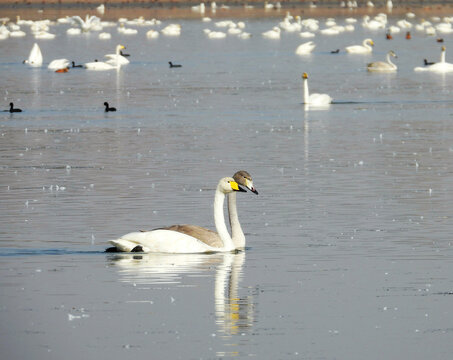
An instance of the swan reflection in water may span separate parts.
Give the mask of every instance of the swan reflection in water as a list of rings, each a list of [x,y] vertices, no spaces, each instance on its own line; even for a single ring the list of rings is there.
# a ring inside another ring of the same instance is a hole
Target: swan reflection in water
[[[136,285],[163,284],[184,284],[183,275],[194,274],[200,275],[204,273],[208,275],[215,268],[214,302],[216,321],[218,332],[227,337],[232,335],[241,334],[252,327],[254,318],[254,306],[252,294],[248,294],[244,297],[240,297],[238,290],[238,285],[242,277],[242,269],[245,259],[245,252],[236,253],[190,254],[146,254],[117,253],[108,256],[108,260],[117,268],[120,276],[120,281]]]

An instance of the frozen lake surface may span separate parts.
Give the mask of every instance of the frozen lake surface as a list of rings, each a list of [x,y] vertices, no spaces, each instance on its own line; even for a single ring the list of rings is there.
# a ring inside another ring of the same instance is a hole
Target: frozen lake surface
[[[403,32],[387,42],[384,31],[365,31],[358,22],[355,31],[331,37],[316,34],[314,52],[306,57],[294,54],[296,47],[307,40],[283,31],[280,40],[263,39],[261,34],[279,23],[277,19],[245,20],[251,39],[243,40],[230,36],[222,40],[209,40],[202,29],[216,29],[213,23],[181,19],[182,36],[146,39],[147,26],[132,36],[119,34],[113,26],[111,40],[99,40],[96,33],[71,37],[66,35],[67,24],[52,26],[56,39],[38,41],[44,56],[43,68],[30,68],[22,63],[35,41],[31,35],[0,41],[1,95],[4,110],[11,100],[23,113],[0,113],[0,288],[0,346],[3,359],[210,359],[228,357],[267,359],[446,359],[452,356],[453,241],[453,75],[413,72],[424,60],[437,61],[441,48],[434,38],[412,31],[412,40],[406,40]],[[238,207],[248,247],[244,253],[203,255],[104,254],[108,240],[134,230],[184,223],[213,228],[212,203],[217,180],[241,169],[249,171],[260,194],[238,194]],[[81,64],[114,52],[116,44],[124,44],[132,62],[118,71],[98,72],[75,69],[61,75],[46,69],[51,60],[65,57]],[[309,73],[310,90],[330,94],[336,103],[324,110],[303,109],[301,72]],[[367,74],[366,63],[383,59],[391,48],[398,54],[396,74]],[[347,55],[343,47],[361,43],[366,36],[375,39],[373,55]],[[115,113],[103,113],[104,100],[119,110]],[[450,52],[451,35],[444,35],[448,62]],[[180,69],[169,69],[168,61],[184,65]]]

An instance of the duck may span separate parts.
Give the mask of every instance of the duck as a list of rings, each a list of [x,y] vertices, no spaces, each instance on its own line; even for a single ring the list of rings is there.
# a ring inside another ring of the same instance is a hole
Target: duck
[[[432,65],[436,62],[430,62],[426,59],[424,59],[424,65],[427,66]]]
[[[214,219],[217,233],[221,240],[220,246],[212,245],[203,238],[197,238],[197,231],[201,227],[189,225],[174,225],[168,228],[160,228],[149,231],[137,232],[129,233],[109,242],[111,244],[120,251],[129,252],[134,252],[139,251],[147,253],[201,253],[224,252],[230,252],[235,250],[236,246],[227,229],[223,213],[223,207],[226,196],[234,192],[247,192],[231,177],[224,177],[219,180],[216,188],[214,200]],[[177,227],[184,227],[193,231],[180,232],[174,229]],[[204,234],[208,229],[201,228]]]
[[[409,40],[411,39],[411,35],[410,31],[407,31],[405,37],[408,41]]]
[[[13,102],[10,102],[10,109],[8,110],[3,110],[6,112],[14,113],[18,112],[22,112],[23,111],[19,108],[14,108],[14,106]]]
[[[170,61],[167,63],[169,63],[169,67],[172,68],[180,68],[183,66],[179,64],[174,64]]]
[[[84,66],[82,65],[75,65],[75,62],[74,61],[70,62],[72,63],[72,68],[81,68]]]
[[[105,110],[105,112],[115,112],[118,110],[114,107],[110,107],[108,103],[109,102],[104,102]]]
[[[376,62],[369,63],[367,66],[367,70],[370,72],[392,72],[397,71],[397,66],[393,63],[391,62],[391,58],[389,57],[393,57],[397,58],[396,54],[392,50],[388,52],[387,57],[387,62],[380,61]]]
[[[357,45],[349,46],[345,48],[348,53],[357,54],[368,54],[372,52],[372,47],[370,46],[374,46],[374,43],[372,39],[368,38],[363,41],[362,45]]]
[[[42,66],[43,58],[39,45],[35,42],[30,52],[28,59],[24,60],[23,63],[27,64],[30,66],[34,67],[38,67]]]
[[[340,49],[338,49],[330,51],[331,54],[338,54],[340,51]]]
[[[126,54],[121,51],[123,50],[120,50],[120,55],[124,57],[130,57],[130,54]]]
[[[303,83],[303,103],[308,105],[315,106],[327,106],[332,103],[332,98],[327,94],[321,94],[317,93],[309,94],[308,83],[308,75],[305,71],[302,75]]]

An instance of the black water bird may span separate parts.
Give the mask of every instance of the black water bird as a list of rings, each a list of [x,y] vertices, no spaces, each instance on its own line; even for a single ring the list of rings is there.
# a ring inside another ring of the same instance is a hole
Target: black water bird
[[[72,61],[72,68],[81,68],[84,66],[82,65],[75,65],[75,63],[76,62]]]
[[[14,105],[11,101],[10,104],[10,108],[9,110],[5,110],[3,111],[13,113],[18,112],[22,112],[22,110],[18,108],[14,108]]]
[[[114,107],[110,107],[108,103],[109,102],[104,102],[105,110],[105,112],[115,112],[116,110],[116,108]]]
[[[172,68],[180,68],[183,66],[179,64],[174,64],[170,61],[167,63],[169,63],[169,67]]]
[[[427,59],[424,59],[424,65],[427,66],[435,64],[433,63],[435,62],[428,62]]]
[[[335,49],[337,50],[333,50],[332,49],[331,54],[338,54],[340,51],[340,49]]]
[[[121,51],[123,50],[120,50],[120,55],[125,57],[129,57],[130,55],[131,54],[126,54]]]

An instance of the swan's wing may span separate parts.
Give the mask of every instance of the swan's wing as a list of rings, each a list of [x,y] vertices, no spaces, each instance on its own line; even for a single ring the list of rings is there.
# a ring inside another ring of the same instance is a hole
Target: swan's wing
[[[71,19],[75,22],[79,24],[81,26],[82,26],[86,23],[85,22],[80,16],[72,16]]]
[[[217,233],[213,231],[199,226],[193,225],[172,225],[172,226],[161,228],[159,229],[165,230],[169,230],[179,232],[188,235],[197,239],[210,246],[215,247],[222,247],[223,243],[220,237]]]

